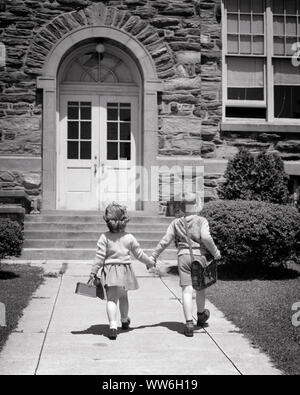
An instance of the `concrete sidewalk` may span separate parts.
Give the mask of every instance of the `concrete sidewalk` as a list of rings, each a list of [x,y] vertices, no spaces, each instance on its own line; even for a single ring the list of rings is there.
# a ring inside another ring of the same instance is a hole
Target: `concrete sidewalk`
[[[46,277],[45,282],[36,293],[19,324],[17,329],[10,337],[0,356],[0,375],[8,374],[27,375],[82,375],[86,374],[97,375],[219,375],[282,374],[270,364],[268,357],[252,347],[236,327],[225,319],[222,313],[209,303],[207,307],[211,310],[212,316],[208,328],[196,330],[194,338],[186,338],[183,334],[183,313],[180,299],[181,295],[177,277],[169,275],[160,278],[148,273],[141,263],[133,263],[139,279],[140,290],[130,293],[130,315],[132,319],[132,331],[120,333],[116,342],[112,342],[107,338],[108,328],[104,302],[79,296],[74,294],[76,282],[87,280],[91,264],[70,262],[64,265],[60,262],[50,262],[43,266],[49,272],[65,271],[64,275],[57,278]]]

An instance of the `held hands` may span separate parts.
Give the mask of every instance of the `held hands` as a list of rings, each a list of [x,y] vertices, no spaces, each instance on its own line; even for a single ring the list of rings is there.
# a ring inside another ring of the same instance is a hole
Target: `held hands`
[[[149,270],[156,267],[156,263],[157,263],[155,259],[152,257],[148,258],[150,259],[151,263],[147,265],[147,269]]]

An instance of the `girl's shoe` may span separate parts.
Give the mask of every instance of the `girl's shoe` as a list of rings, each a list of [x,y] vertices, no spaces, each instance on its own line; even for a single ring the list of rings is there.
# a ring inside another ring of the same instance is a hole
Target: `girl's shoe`
[[[110,329],[109,334],[109,336],[108,336],[110,340],[116,340],[117,338],[117,330],[115,329]]]
[[[123,321],[122,326],[122,330],[129,330],[130,328],[131,321],[129,318],[128,321],[124,323]]]
[[[194,324],[192,322],[188,322],[185,327],[184,333],[186,337],[193,337],[194,335]]]
[[[199,313],[197,314],[198,318],[197,325],[199,327],[203,326],[208,321],[210,317],[210,311],[206,309],[203,313]]]

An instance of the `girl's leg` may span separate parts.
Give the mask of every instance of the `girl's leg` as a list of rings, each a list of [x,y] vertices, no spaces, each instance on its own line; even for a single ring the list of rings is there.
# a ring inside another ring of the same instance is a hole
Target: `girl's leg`
[[[119,304],[119,308],[120,310],[122,323],[128,322],[129,316],[128,318],[129,308],[128,292],[124,290],[122,290],[121,292],[120,290]]]
[[[197,309],[198,313],[203,313],[205,309],[205,302],[206,294],[205,290],[201,291],[197,291],[196,296]]]
[[[183,309],[186,321],[189,322],[193,321],[193,317],[192,313],[193,307],[193,287],[191,286],[185,286],[184,288],[183,286],[182,296],[183,294],[182,300],[183,298]]]
[[[117,305],[119,298],[118,291],[118,287],[108,287],[107,290],[107,314],[111,330],[112,329],[116,329],[118,328],[117,321]]]

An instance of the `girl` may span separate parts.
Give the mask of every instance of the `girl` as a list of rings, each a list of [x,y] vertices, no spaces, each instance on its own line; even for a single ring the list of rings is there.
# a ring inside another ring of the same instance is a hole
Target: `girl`
[[[126,208],[116,203],[112,203],[106,209],[104,218],[110,231],[102,235],[98,241],[96,257],[89,280],[89,285],[93,284],[99,270],[102,268],[101,279],[106,290],[107,300],[107,311],[110,327],[109,338],[116,341],[117,335],[117,307],[118,301],[121,315],[122,327],[123,330],[128,330],[130,325],[130,319],[128,316],[129,309],[128,294],[128,290],[136,290],[139,288],[137,280],[131,265],[131,260],[130,253],[133,253],[136,259],[144,263],[148,269],[154,266],[153,260],[146,256],[134,236],[124,231],[129,220]]]
[[[183,292],[183,308],[186,321],[186,325],[184,333],[188,337],[193,337],[194,333],[194,327],[192,311],[193,309],[193,291],[191,275],[191,266],[192,260],[190,254],[184,219],[186,217],[188,228],[191,235],[191,242],[195,258],[205,253],[205,247],[215,259],[220,259],[221,255],[210,234],[208,221],[204,218],[197,215],[202,209],[201,204],[197,204],[196,195],[192,194],[189,199],[184,200],[181,204],[182,208],[178,215],[179,217],[172,222],[168,229],[166,234],[159,243],[152,255],[152,257],[155,262],[161,254],[171,243],[174,239],[178,252],[178,263],[180,282]],[[198,317],[197,326],[202,326],[207,322],[210,317],[210,312],[205,307],[205,291],[201,291],[196,293],[196,298],[198,313]]]

